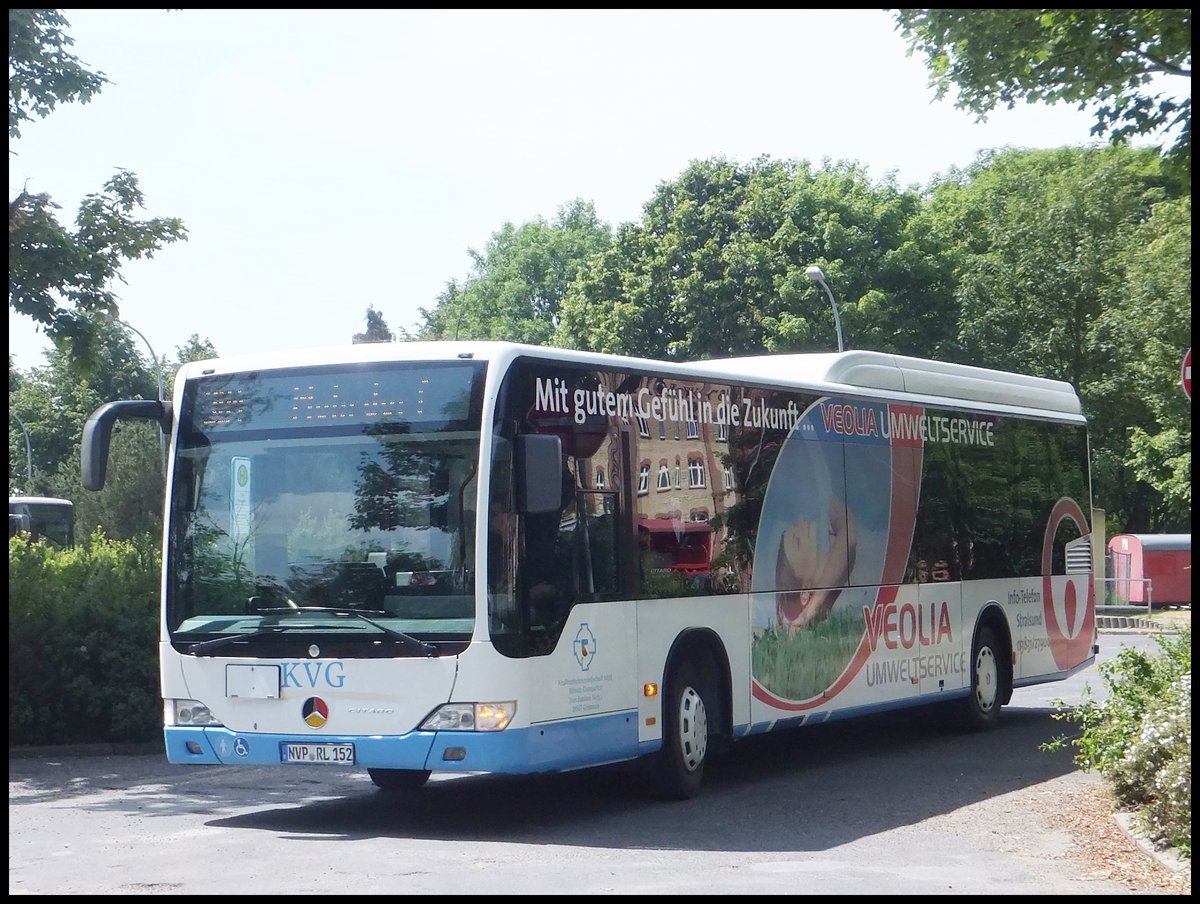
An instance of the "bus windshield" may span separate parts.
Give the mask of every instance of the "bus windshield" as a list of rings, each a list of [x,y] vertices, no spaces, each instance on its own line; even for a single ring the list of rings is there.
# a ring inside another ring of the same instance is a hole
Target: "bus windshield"
[[[226,636],[280,638],[323,634],[369,645],[387,636],[466,641],[473,628],[474,541],[482,365],[466,363],[389,366],[370,370],[316,368],[216,376],[195,381],[185,387],[171,496],[167,625],[178,648],[188,650]],[[399,642],[385,646],[393,655],[411,655],[426,645]]]

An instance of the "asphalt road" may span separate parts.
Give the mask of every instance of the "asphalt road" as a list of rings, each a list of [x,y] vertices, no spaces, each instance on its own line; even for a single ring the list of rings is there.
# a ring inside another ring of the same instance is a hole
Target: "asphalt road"
[[[82,756],[64,750],[10,758],[9,894],[827,894],[1130,894],[1118,883],[1089,877],[1068,853],[1070,838],[1044,818],[1080,784],[1102,780],[1073,766],[1070,751],[1045,752],[1039,746],[1070,727],[1052,717],[1057,701],[1076,702],[1085,685],[1103,687],[1093,668],[1062,683],[1017,691],[997,730],[983,735],[948,731],[929,715],[894,714],[744,740],[712,768],[704,794],[688,802],[666,803],[643,796],[627,768],[533,777],[437,776],[415,797],[377,791],[363,772],[335,767],[185,767],[168,765],[161,754]],[[1156,648],[1146,635],[1101,635],[1101,661],[1126,644]]]

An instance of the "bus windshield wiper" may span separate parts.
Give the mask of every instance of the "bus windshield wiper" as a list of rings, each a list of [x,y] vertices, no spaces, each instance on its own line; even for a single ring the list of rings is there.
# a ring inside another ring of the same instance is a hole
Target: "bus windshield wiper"
[[[194,643],[189,646],[189,652],[196,655],[201,655],[239,641],[271,634],[279,634],[296,627],[302,627],[315,628],[315,625],[290,625],[275,624],[267,626],[262,626],[251,632],[226,635],[206,641]]]
[[[257,609],[262,613],[317,612],[329,613],[338,616],[354,616],[376,628],[389,637],[415,648],[428,657],[437,655],[439,651],[437,646],[406,633],[391,628],[367,616],[383,616],[387,614],[384,610],[362,610],[348,607],[298,606],[293,604],[287,607]],[[244,636],[255,636],[255,632]]]

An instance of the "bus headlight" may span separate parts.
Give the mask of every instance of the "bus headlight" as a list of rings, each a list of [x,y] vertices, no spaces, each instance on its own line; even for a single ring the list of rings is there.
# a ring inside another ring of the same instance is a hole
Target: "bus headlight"
[[[516,715],[516,701],[472,703],[451,703],[440,706],[419,725],[422,730],[443,731],[499,731],[505,729]]]
[[[164,721],[167,726],[204,726],[209,727],[222,725],[215,718],[207,706],[199,701],[187,699],[170,699],[165,701],[164,712]]]

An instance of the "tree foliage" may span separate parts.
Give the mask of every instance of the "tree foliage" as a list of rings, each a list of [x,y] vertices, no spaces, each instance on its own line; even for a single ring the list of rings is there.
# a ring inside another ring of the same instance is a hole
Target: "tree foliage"
[[[937,264],[908,227],[919,205],[919,196],[888,181],[875,186],[857,165],[843,163],[815,169],[807,162],[761,158],[746,166],[716,158],[691,163],[679,178],[658,187],[640,223],[623,225],[612,247],[591,262],[564,302],[558,343],[595,350],[690,360],[768,351],[820,351],[837,349],[832,309],[822,290],[808,280],[804,272],[813,263],[823,267],[840,309],[848,346],[910,352],[939,348],[951,338],[944,306],[951,298]],[[914,281],[914,269],[925,281]]]
[[[178,365],[190,362],[212,359],[218,357],[218,350],[208,338],[201,339],[198,333],[192,333],[184,345],[176,347],[176,358]]]
[[[10,31],[9,132],[11,141],[19,138],[21,124],[46,116],[61,103],[89,101],[108,81],[102,72],[91,72],[82,65],[76,56],[66,49],[75,43],[65,30],[69,24],[58,10],[34,9],[9,9]]]
[[[134,173],[119,169],[98,192],[85,196],[71,230],[58,222],[54,211],[60,209],[48,193],[23,188],[10,202],[9,308],[34,320],[58,348],[68,351],[83,370],[95,365],[98,319],[118,314],[117,297],[111,286],[122,278],[120,268],[126,260],[149,258],[166,245],[187,237],[186,229],[178,218],[137,219],[137,212],[144,207],[144,197]],[[91,73],[66,48],[73,43],[65,31],[68,23],[57,10],[10,10],[10,140],[19,139],[22,126],[53,111],[59,103],[88,102],[107,81],[101,73]]]
[[[113,434],[106,487],[97,493],[82,490],[80,450],[83,425],[98,406],[116,399],[157,397],[157,379],[128,332],[117,323],[98,322],[94,370],[87,377],[80,376],[68,352],[52,348],[46,354],[46,366],[19,373],[10,369],[10,407],[28,430],[33,462],[33,482],[27,482],[23,438],[10,430],[9,494],[18,488],[26,494],[41,494],[70,499],[76,506],[77,536],[86,536],[95,526],[102,526],[111,538],[128,538],[147,532],[157,535],[161,530],[162,494],[162,467],[158,425],[141,422],[119,424]],[[196,346],[212,347],[192,336]]]
[[[1152,517],[1152,509],[1161,507],[1156,486],[1139,476],[1130,443],[1137,429],[1157,435],[1160,429],[1147,395],[1164,393],[1168,373],[1177,378],[1188,326],[1164,335],[1156,320],[1160,341],[1174,347],[1175,367],[1165,366],[1166,351],[1155,361],[1146,357],[1150,334],[1133,326],[1140,317],[1128,301],[1136,277],[1130,271],[1131,254],[1148,241],[1147,224],[1172,190],[1156,150],[1109,147],[985,153],[967,170],[953,172],[932,187],[920,218],[926,231],[936,234],[953,263],[960,361],[1069,381],[1081,393],[1092,436],[1093,480],[1097,503],[1108,510],[1112,527],[1138,531],[1182,528],[1178,520]],[[1143,267],[1167,264],[1164,279],[1176,278],[1180,266],[1190,266],[1190,253],[1182,252],[1179,223],[1170,225],[1172,261],[1144,262]],[[1177,313],[1181,297],[1190,300],[1190,278],[1185,277],[1172,293]],[[1137,379],[1140,366],[1157,367],[1158,380]]]
[[[64,465],[46,479],[48,495],[72,500],[75,504],[76,536],[87,536],[99,528],[107,538],[118,540],[134,539],[147,534],[156,539],[161,538],[164,494],[158,425],[144,421],[118,423],[111,438],[105,484],[100,491],[83,490],[80,465],[80,446],[76,444]]]
[[[1191,500],[1191,439],[1190,402],[1180,383],[1183,350],[1191,347],[1191,196],[1157,203],[1148,220],[1137,229],[1120,255],[1125,281],[1121,291],[1112,292],[1094,327],[1093,342],[1106,365],[1089,388],[1089,397],[1097,411],[1120,404],[1120,410],[1136,412],[1123,420],[1129,448],[1124,458],[1132,480],[1147,488],[1144,524],[1165,525],[1182,530],[1190,526]],[[1110,437],[1105,449],[1117,439]]]
[[[1089,352],[1085,334],[1124,279],[1119,259],[1134,230],[1149,217],[1155,203],[1164,199],[1165,190],[1157,153],[1150,150],[1063,148],[1055,151],[989,152],[965,171],[956,171],[935,186],[921,216],[934,222],[956,261],[955,283],[960,309],[959,339],[967,360],[985,360],[997,367],[1063,379],[1082,389],[1099,363]]]
[[[470,249],[474,274],[463,283],[450,282],[432,310],[420,309],[424,323],[418,328],[417,339],[477,338],[506,340],[536,344],[551,344],[559,323],[563,299],[587,262],[610,246],[612,238],[609,227],[598,219],[593,204],[576,200],[562,207],[552,222],[538,218],[519,227],[507,222],[492,237],[483,253]]]
[[[1171,154],[1190,169],[1190,86],[1181,83],[1178,95],[1154,94],[1148,87],[1155,76],[1166,75],[1190,80],[1190,9],[897,9],[895,18],[910,50],[924,55],[930,71],[930,85],[940,100],[954,87],[957,91],[956,106],[984,117],[1002,103],[1011,109],[1017,101],[1077,103],[1080,109],[1094,108],[1096,120],[1092,133],[1119,142],[1134,136],[1161,134],[1175,136]]]
[[[155,398],[157,391],[156,379],[128,333],[116,324],[104,322],[97,325],[98,339],[93,372],[85,378],[77,372],[68,353],[52,348],[45,353],[46,365],[18,374],[10,373],[10,384],[17,383],[9,398],[10,407],[27,427],[33,452],[35,484],[27,493],[46,491],[44,481],[63,466],[79,443],[83,425],[94,410],[105,402],[122,398]],[[18,473],[10,456],[9,480],[11,488]],[[72,464],[78,469],[78,457]]]
[[[365,332],[354,334],[352,338],[352,344],[382,342],[393,342],[396,338],[384,319],[382,313],[375,310],[372,304],[366,311],[366,320],[367,324]]]

